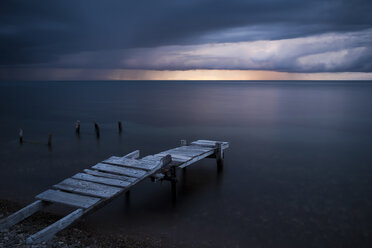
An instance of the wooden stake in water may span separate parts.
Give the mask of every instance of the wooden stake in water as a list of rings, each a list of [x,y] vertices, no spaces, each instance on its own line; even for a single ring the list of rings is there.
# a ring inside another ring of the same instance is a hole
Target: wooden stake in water
[[[122,125],[121,121],[118,121],[118,128],[120,134],[122,131]]]
[[[223,154],[222,143],[220,142],[216,142],[216,156],[217,166],[218,170],[222,170],[224,162]]]
[[[96,137],[99,138],[100,136],[100,129],[97,123],[95,121],[94,124],[96,135]]]
[[[77,120],[76,125],[76,133],[79,134],[80,134],[80,122],[81,121]]]
[[[23,144],[23,129],[20,129],[19,134],[19,140],[20,144]]]
[[[47,143],[50,148],[52,145],[52,134],[48,134],[48,143]]]

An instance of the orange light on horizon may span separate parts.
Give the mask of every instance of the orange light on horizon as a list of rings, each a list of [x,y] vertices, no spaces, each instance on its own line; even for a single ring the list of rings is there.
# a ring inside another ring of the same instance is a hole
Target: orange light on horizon
[[[77,80],[227,80],[289,80],[372,80],[372,73],[352,72],[328,73],[297,73],[270,71],[254,70],[173,70],[136,70],[114,69],[67,69],[57,68],[19,69],[21,68],[8,69],[0,68],[0,76],[1,80],[47,80],[51,81],[64,80],[68,81]]]
[[[271,71],[249,70],[197,70],[175,71],[171,71],[167,70],[163,71],[149,70],[115,70],[109,77],[113,80],[249,80],[256,81],[261,80],[372,80],[372,73],[351,73],[347,72],[337,73],[295,73]]]

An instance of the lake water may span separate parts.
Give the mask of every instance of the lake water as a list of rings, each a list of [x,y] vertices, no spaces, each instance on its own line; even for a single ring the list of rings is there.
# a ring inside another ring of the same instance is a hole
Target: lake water
[[[222,173],[218,173],[215,160],[206,159],[188,168],[187,172],[179,177],[177,203],[172,205],[170,182],[156,183],[145,181],[132,190],[129,203],[123,196],[88,217],[86,221],[91,228],[106,232],[119,232],[134,236],[160,239],[164,246],[193,247],[372,247],[372,82],[49,82],[1,82],[0,87],[0,198],[13,200],[24,204],[32,202],[34,196],[54,184],[113,155],[121,156],[139,148],[142,156],[156,153],[179,145],[181,140],[211,139],[231,142],[225,154],[225,165]],[[23,128],[25,141],[46,142],[48,133],[54,134],[52,151],[45,145],[25,143],[21,147],[18,141],[19,128]],[[97,121],[101,129],[101,138],[97,140],[94,133],[93,121]],[[74,131],[76,119],[81,121],[81,138],[77,138]],[[117,120],[123,121],[123,133],[118,135]]]

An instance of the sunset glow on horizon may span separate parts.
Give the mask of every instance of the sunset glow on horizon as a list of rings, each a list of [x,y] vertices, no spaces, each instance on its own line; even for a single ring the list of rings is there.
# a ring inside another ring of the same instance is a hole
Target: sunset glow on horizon
[[[28,80],[70,81],[79,80],[139,80],[191,80],[248,80],[256,81],[263,80],[372,80],[372,73],[351,72],[329,73],[295,73],[259,70],[171,70],[122,70],[118,69],[114,70],[108,69],[71,69],[49,68],[43,69],[16,69],[4,71],[0,68],[0,74],[3,80],[24,80],[26,74]]]

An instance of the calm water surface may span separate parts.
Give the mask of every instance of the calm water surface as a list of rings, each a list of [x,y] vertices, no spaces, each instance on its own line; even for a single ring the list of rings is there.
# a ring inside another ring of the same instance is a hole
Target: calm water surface
[[[172,205],[169,182],[153,183],[147,181],[134,188],[129,203],[123,196],[87,218],[90,228],[105,232],[119,232],[134,236],[160,239],[164,246],[193,247],[372,247],[372,82],[138,82],[16,82],[1,82],[0,87],[0,198],[13,200],[24,204],[31,203],[34,195],[65,178],[112,155],[123,155],[139,148],[143,156],[178,146],[180,140],[208,139],[230,141],[230,146],[225,155],[225,166],[222,173],[218,173],[214,159],[200,161],[179,177],[177,205]],[[27,143],[20,147],[17,137],[20,126],[24,129],[25,140],[46,142],[48,133],[53,133],[53,147],[50,151],[46,146]],[[82,123],[80,140],[74,135],[74,124],[77,119]],[[101,139],[97,140],[94,135],[93,120],[101,125]],[[123,123],[124,132],[118,136],[116,123],[120,119]]]

